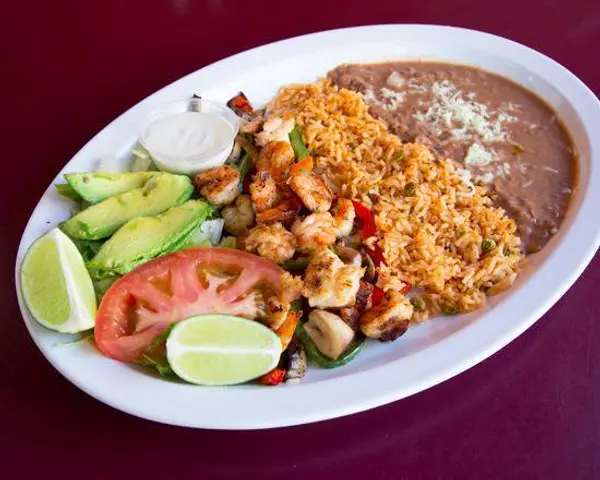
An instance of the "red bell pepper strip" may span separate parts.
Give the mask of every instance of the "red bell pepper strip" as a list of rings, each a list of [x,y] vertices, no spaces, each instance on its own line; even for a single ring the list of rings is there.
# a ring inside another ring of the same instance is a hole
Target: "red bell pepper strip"
[[[377,235],[377,229],[374,216],[372,212],[369,208],[362,204],[358,202],[353,200],[352,202],[354,206],[356,215],[360,220],[362,224],[362,238],[365,239]]]
[[[275,368],[269,372],[258,379],[259,383],[263,385],[270,386],[275,386],[282,382],[286,374],[286,370],[281,368]]]
[[[377,229],[373,212],[366,206],[356,201],[352,201],[355,209],[356,215],[359,219],[362,225],[362,230],[361,235],[363,240],[377,235]],[[381,249],[378,245],[374,245],[373,248],[369,248],[369,252],[375,266],[376,268],[382,264],[385,264],[385,260]]]
[[[362,224],[362,229],[361,236],[363,240],[377,235],[377,229],[373,212],[366,206],[356,201],[352,201],[355,209],[356,215],[360,220]],[[382,249],[376,243],[372,248],[368,248],[369,254],[375,267],[386,264]],[[380,303],[384,294],[383,290],[376,286],[373,295],[373,303],[376,305]],[[412,288],[410,284],[407,284],[400,293],[405,294]]]
[[[253,108],[251,104],[247,98],[243,93],[244,92],[240,92],[232,98],[227,102],[227,106],[233,110],[237,115],[241,116],[245,114],[249,114],[253,112]]]
[[[384,296],[385,292],[380,288],[376,286],[374,286],[374,288],[371,299],[374,306],[376,306],[380,304]]]

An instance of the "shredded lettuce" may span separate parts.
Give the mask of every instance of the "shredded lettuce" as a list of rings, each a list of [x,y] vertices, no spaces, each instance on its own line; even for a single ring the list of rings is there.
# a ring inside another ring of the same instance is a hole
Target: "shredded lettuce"
[[[96,254],[100,249],[104,241],[98,240],[85,240],[70,238],[74,243],[81,254],[85,262],[90,261]]]
[[[152,158],[148,150],[138,141],[136,145],[132,151],[131,160],[131,166],[130,168],[131,172],[135,172],[150,171],[157,170],[153,163]]]
[[[152,356],[145,354],[141,356],[144,363],[155,368],[162,377],[177,377],[170,366],[164,353],[164,349],[159,348],[166,342],[166,340],[177,323],[171,323],[159,336],[154,339],[149,348],[150,351],[157,351],[162,352],[157,355]]]
[[[210,246],[218,245],[222,235],[224,220],[219,218],[219,219],[206,220],[200,224],[190,236],[183,248]]]
[[[103,297],[111,286],[115,282],[121,277],[117,275],[108,275],[101,278],[93,278],[92,282],[98,303],[100,303]]]

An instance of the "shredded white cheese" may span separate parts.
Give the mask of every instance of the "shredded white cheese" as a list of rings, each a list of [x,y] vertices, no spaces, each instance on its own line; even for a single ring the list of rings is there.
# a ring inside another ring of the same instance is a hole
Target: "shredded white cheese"
[[[396,110],[404,100],[405,96],[405,92],[399,92],[383,87],[379,93],[383,100],[378,99],[373,90],[367,89],[362,95],[363,99],[369,104],[389,111]]]
[[[389,76],[386,81],[387,84],[392,87],[401,88],[403,87],[406,81],[398,72],[394,71]]]
[[[504,112],[490,112],[486,105],[475,101],[468,94],[465,98],[455,85],[447,80],[440,82],[435,82],[431,88],[435,101],[430,106],[426,112],[417,112],[414,116],[417,120],[427,125],[434,136],[440,136],[443,130],[441,123],[448,129],[457,140],[472,139],[475,134],[484,142],[497,141],[502,141],[506,139],[506,134],[503,130],[503,123],[515,121],[516,118]]]
[[[373,91],[369,89],[368,89],[364,91],[366,92],[361,93],[361,95],[366,103],[371,104],[375,103],[375,105],[378,101]]]
[[[388,102],[385,108],[392,110],[396,109],[399,105],[399,104],[403,102],[405,97],[405,93],[392,90],[385,87],[381,89],[381,94]]]
[[[485,183],[485,184],[489,183],[494,179],[494,175],[490,172],[488,172],[482,175],[480,175],[475,179],[479,182]]]
[[[465,157],[464,161],[466,165],[478,167],[482,167],[487,165],[494,161],[495,157],[493,153],[485,149],[478,143],[473,143],[469,148]]]

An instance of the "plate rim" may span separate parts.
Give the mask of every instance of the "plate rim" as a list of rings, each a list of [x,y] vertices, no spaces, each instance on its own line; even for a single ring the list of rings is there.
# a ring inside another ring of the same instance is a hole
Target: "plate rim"
[[[100,392],[62,368],[36,335],[29,312],[23,300],[20,285],[20,260],[26,249],[24,241],[36,211],[44,200],[47,189],[34,208],[23,231],[15,261],[15,285],[21,314],[31,337],[46,359],[69,381],[96,399],[117,409],[136,416],[167,424],[229,430],[261,429],[304,424],[343,416],[363,411],[404,398],[443,382],[474,366],[498,351],[524,332],[555,304],[573,284],[593,258],[600,243],[600,228],[597,227],[584,252],[580,254],[578,264],[567,268],[567,273],[559,286],[553,290],[546,300],[530,310],[526,317],[500,336],[493,336],[490,341],[479,343],[479,351],[469,355],[457,354],[458,348],[446,348],[443,362],[444,368],[430,372],[406,385],[389,387],[373,395],[342,405],[332,405],[307,412],[296,411],[273,418],[262,418],[231,422],[224,418],[208,418],[183,420],[153,413],[118,402],[108,393]],[[480,36],[494,42],[502,43],[513,49],[528,51],[553,68],[560,70],[587,100],[594,102],[596,108],[592,115],[600,120],[600,103],[591,90],[578,78],[562,65],[540,52],[514,41],[487,32],[443,25],[411,24],[383,24],[327,30],[275,41],[234,54],[187,74],[154,92],[129,108],[110,122],[87,142],[61,169],[58,175],[77,157],[87,150],[92,141],[112,130],[113,125],[141,106],[149,104],[157,97],[200,72],[208,72],[219,67],[276,46],[290,45],[296,42],[307,42],[329,36],[333,38],[355,33],[367,35],[371,31],[406,29],[423,30],[442,30],[459,34]],[[373,376],[372,380],[383,379],[382,374],[388,374],[391,366],[404,360],[416,361],[428,356],[428,348],[405,357],[352,375],[364,379],[367,374]],[[442,341],[447,347],[462,343],[459,339],[468,340],[481,334],[477,321],[465,331],[460,331]],[[279,389],[262,389],[274,400],[285,401],[291,397],[286,391],[296,394],[303,389],[301,384]],[[336,386],[348,380],[345,375],[314,384],[333,395]],[[591,165],[600,150],[600,141],[596,141],[590,160]],[[598,175],[589,174],[588,196],[594,179],[598,184]],[[580,217],[585,197],[575,215]],[[541,267],[551,264],[549,257]],[[251,395],[260,399],[268,395]],[[577,219],[573,218],[573,227]]]

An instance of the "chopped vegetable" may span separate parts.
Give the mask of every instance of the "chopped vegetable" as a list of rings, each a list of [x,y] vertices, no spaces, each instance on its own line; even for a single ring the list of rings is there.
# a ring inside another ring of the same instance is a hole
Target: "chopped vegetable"
[[[237,245],[237,242],[236,237],[232,236],[227,236],[222,238],[220,243],[219,244],[220,247],[228,248],[232,249],[236,249]]]
[[[165,358],[164,361],[160,362],[154,359],[149,356],[144,354],[141,358],[142,363],[146,364],[155,368],[161,376],[168,378],[177,378],[177,376],[172,369]]]
[[[205,220],[194,230],[188,239],[184,247],[187,248],[201,246],[214,246],[218,245],[221,239],[223,229],[224,221],[223,219],[214,219],[212,220]]]
[[[131,163],[130,172],[140,172],[152,170],[155,170],[154,166],[152,162],[152,158],[148,150],[138,141],[132,151]]]
[[[285,380],[298,379],[305,376],[307,368],[307,358],[306,351],[303,344],[296,338],[295,338],[282,355],[283,366],[286,369]]]
[[[413,196],[415,192],[416,188],[414,183],[412,182],[410,182],[406,184],[404,188],[404,196]]]
[[[240,91],[237,95],[232,98],[227,102],[227,106],[233,110],[238,116],[244,116],[244,114],[251,114],[254,110],[250,102],[243,92]]]
[[[357,266],[361,266],[362,262],[362,256],[360,252],[353,248],[342,245],[334,245],[330,247],[335,254],[343,261],[348,264]]]
[[[323,355],[311,339],[301,323],[299,324],[296,330],[296,334],[304,346],[308,357],[309,358],[323,368],[327,368],[328,369],[340,367],[350,362],[358,355],[364,342],[365,337],[363,336],[357,335],[344,352],[335,360],[330,359]]]
[[[258,161],[259,157],[259,151],[256,146],[253,145],[248,139],[246,135],[240,134],[236,136],[236,140],[242,147],[250,156],[253,163]]]
[[[305,145],[300,131],[296,125],[289,135],[290,141],[295,154],[296,158],[299,162],[303,160],[311,154]]]
[[[73,241],[85,261],[88,262],[97,254],[101,247],[104,241],[88,240],[77,240],[73,240]]]
[[[490,252],[496,248],[496,242],[492,239],[487,238],[483,240],[482,245],[482,249],[483,253],[487,253]]]
[[[93,279],[93,283],[94,289],[98,303],[100,303],[103,297],[111,286],[121,277],[119,276],[112,275],[99,279]]]
[[[299,322],[302,316],[302,311],[298,310],[293,310],[290,305],[290,310],[284,322],[275,332],[280,339],[284,351],[288,346],[292,340],[294,333]]]
[[[424,310],[425,304],[425,303],[423,299],[419,297],[414,297],[410,299],[410,302],[415,310],[420,311]]]
[[[337,359],[346,349],[354,337],[354,332],[350,326],[337,315],[325,310],[316,309],[310,312],[308,322],[304,323],[304,328],[314,343],[322,354],[331,359]]]
[[[361,236],[362,240],[375,236],[377,236],[377,229],[374,215],[371,209],[356,201],[352,201],[356,214],[362,225]],[[382,264],[385,264],[385,260],[381,248],[376,244],[371,248],[367,248],[367,252],[373,261],[375,268]]]
[[[295,259],[291,259],[283,263],[282,266],[285,270],[293,272],[304,270],[308,266],[309,262],[309,257],[300,257]]]
[[[403,159],[405,155],[405,151],[403,149],[399,151],[392,159],[393,162],[402,160]]]
[[[259,383],[263,385],[270,386],[275,386],[282,382],[286,374],[286,370],[281,368],[275,368],[269,372],[258,379]]]
[[[355,209],[356,215],[360,220],[362,225],[362,238],[365,239],[377,235],[377,229],[374,216],[371,210],[363,204],[356,201],[352,201]]]
[[[456,306],[449,304],[444,304],[440,306],[441,312],[447,315],[456,315],[460,312]]]
[[[313,170],[314,166],[314,162],[312,156],[307,156],[302,160],[296,163],[292,168],[290,172],[290,176],[301,173],[307,173]]]
[[[243,156],[242,156],[238,165],[238,169],[240,173],[240,188],[242,188],[243,182],[246,176],[253,164],[251,155],[246,151]]]
[[[379,305],[382,301],[385,294],[384,290],[376,286],[374,286],[372,297],[372,302],[374,306]]]

